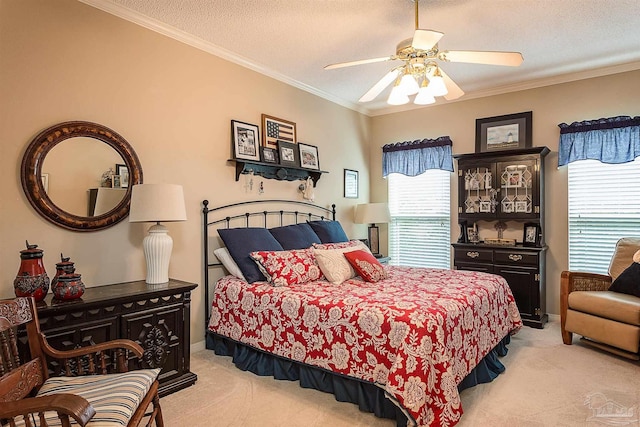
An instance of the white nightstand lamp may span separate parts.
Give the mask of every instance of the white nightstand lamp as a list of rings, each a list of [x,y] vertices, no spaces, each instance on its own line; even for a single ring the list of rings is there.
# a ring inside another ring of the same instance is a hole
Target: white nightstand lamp
[[[387,223],[391,220],[387,203],[370,203],[356,205],[354,222],[361,224],[371,224],[368,229],[368,234],[369,246],[373,255],[375,256],[379,256],[379,229],[376,225],[376,223]]]
[[[129,222],[157,222],[148,229],[149,234],[144,238],[143,245],[146,262],[147,273],[146,284],[163,284],[169,281],[168,272],[173,243],[166,227],[159,222],[178,221],[183,221],[187,220],[182,186],[173,184],[140,184],[133,186],[132,191]]]

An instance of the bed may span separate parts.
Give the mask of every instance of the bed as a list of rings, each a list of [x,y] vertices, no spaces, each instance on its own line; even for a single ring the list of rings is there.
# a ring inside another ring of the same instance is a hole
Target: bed
[[[283,270],[282,262],[292,262],[296,271],[304,256],[359,246],[359,242],[321,242],[312,249],[269,250],[270,256],[277,256],[278,268],[266,272],[272,283],[260,280],[249,283],[233,275],[226,275],[216,281],[209,296],[209,269],[220,265],[210,261],[209,244],[215,238],[209,230],[243,228],[257,230],[251,218],[259,220],[262,228],[270,227],[269,218],[274,215],[276,223],[272,230],[283,228],[286,220],[292,224],[326,221],[335,225],[335,205],[328,209],[304,202],[263,201],[259,203],[280,203],[296,205],[294,209],[268,209],[223,216],[222,211],[253,206],[250,201],[211,209],[204,203],[205,288],[207,309],[207,347],[218,354],[232,356],[238,368],[280,379],[298,380],[302,386],[333,393],[337,400],[355,403],[362,409],[383,417],[396,419],[398,425],[439,426],[455,426],[462,414],[459,393],[461,389],[491,380],[505,369],[497,357],[505,355],[510,336],[519,330],[522,324],[514,299],[506,281],[498,276],[479,272],[387,266],[374,283],[362,279],[370,274],[362,270],[362,276],[348,277],[337,285],[328,280],[330,273],[317,278],[311,273],[311,280],[290,280],[279,287],[274,277]],[[209,221],[211,213],[220,213],[221,219]],[[233,241],[223,239],[225,244],[233,245]],[[302,214],[300,207],[310,211]]]

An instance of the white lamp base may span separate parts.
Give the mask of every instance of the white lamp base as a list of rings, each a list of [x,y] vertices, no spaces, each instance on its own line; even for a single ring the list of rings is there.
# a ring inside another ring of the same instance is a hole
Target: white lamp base
[[[146,280],[146,284],[163,284],[169,281],[168,273],[170,260],[173,244],[172,238],[168,234],[167,228],[159,223],[149,228],[148,234],[143,241],[143,246],[146,262],[147,273]]]

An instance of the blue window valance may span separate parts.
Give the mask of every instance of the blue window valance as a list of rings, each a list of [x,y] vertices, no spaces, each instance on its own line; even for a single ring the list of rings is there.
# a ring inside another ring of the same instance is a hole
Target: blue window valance
[[[589,121],[575,122],[570,125],[563,123],[559,124],[560,130],[559,153],[558,166],[562,166],[577,160],[594,159],[606,163],[614,164],[630,162],[640,155],[640,116],[633,117],[627,116],[620,116],[609,118],[603,118]]]
[[[387,144],[383,146],[383,177],[387,177],[390,173],[399,173],[408,176],[417,176],[429,169],[439,169],[453,172],[452,142],[449,136],[442,136],[435,139],[427,139],[401,142],[392,144]]]

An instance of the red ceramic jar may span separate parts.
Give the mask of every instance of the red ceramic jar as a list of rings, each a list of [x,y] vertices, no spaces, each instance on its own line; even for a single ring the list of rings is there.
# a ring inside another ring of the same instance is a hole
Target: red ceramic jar
[[[27,297],[32,296],[38,302],[44,299],[49,289],[50,281],[43,264],[43,250],[37,249],[37,245],[30,245],[27,240],[25,250],[20,251],[21,264],[18,273],[14,282],[14,290],[17,297]]]
[[[52,286],[52,290],[55,299],[65,301],[79,298],[84,294],[85,286],[81,279],[81,274],[71,273],[73,274],[63,274],[59,275],[55,286]]]

